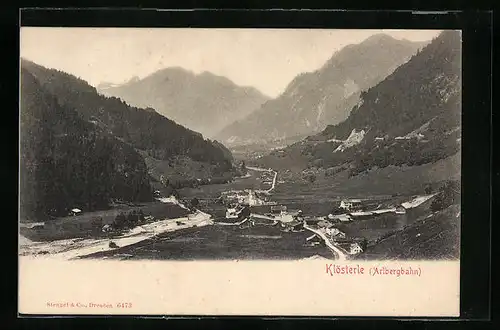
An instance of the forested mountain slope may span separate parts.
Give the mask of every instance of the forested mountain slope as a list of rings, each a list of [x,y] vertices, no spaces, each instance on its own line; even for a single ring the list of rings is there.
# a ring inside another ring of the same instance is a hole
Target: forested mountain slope
[[[351,176],[375,168],[382,168],[392,165],[398,166],[403,165],[409,166],[430,163],[449,157],[460,151],[461,139],[461,36],[459,31],[444,31],[427,46],[398,68],[389,76],[374,87],[362,92],[360,102],[354,107],[346,120],[336,125],[330,125],[320,133],[261,159],[261,163],[278,162],[285,168],[292,157],[299,158],[307,167],[324,168],[350,168]]]
[[[93,124],[83,120],[75,110],[59,105],[57,98],[47,91],[26,69],[21,68],[20,142],[20,214],[23,219],[43,219],[49,216],[64,215],[73,207],[89,210],[106,207],[112,198],[127,201],[151,201],[151,190],[146,166],[142,157],[130,146],[118,140]]]
[[[227,180],[236,174],[231,153],[221,144],[215,141],[205,140],[201,134],[185,128],[159,114],[153,109],[143,109],[132,107],[119,99],[98,94],[95,88],[75,76],[59,71],[45,68],[27,60],[21,59],[21,169],[22,209],[26,217],[39,217],[64,214],[70,206],[88,210],[106,207],[111,200],[142,201],[151,199],[150,178],[157,182],[163,174],[167,179],[164,184],[181,187],[201,179]],[[146,166],[155,164],[154,169]]]

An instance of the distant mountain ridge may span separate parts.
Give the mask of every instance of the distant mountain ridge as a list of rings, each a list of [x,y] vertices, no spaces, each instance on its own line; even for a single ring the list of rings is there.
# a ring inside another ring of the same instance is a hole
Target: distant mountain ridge
[[[120,87],[130,83],[132,83],[140,80],[141,79],[137,76],[134,76],[127,81],[120,83],[102,82],[97,85],[96,88],[98,91],[105,90],[111,88]]]
[[[159,113],[179,123],[208,137],[212,137],[227,125],[244,117],[256,109],[269,98],[253,87],[240,87],[227,78],[208,72],[197,74],[179,67],[170,67],[155,72],[142,79],[133,79],[122,85],[99,84],[98,88],[100,93],[107,96],[114,96],[122,99],[132,105],[144,108],[148,107],[153,108]]]
[[[353,175],[390,166],[418,166],[443,160],[458,154],[461,146],[461,36],[459,31],[444,31],[408,61],[399,67],[383,81],[361,93],[360,102],[354,107],[346,120],[335,125],[329,125],[321,132],[296,143],[281,151],[272,153],[260,160],[268,166],[270,162],[275,165],[280,163],[285,167],[290,157],[298,157],[303,160],[304,167],[330,169],[335,172],[347,169]]]
[[[299,75],[289,84],[284,92],[277,98],[264,103],[260,109],[252,113],[245,118],[225,128],[217,137],[228,145],[237,145],[284,140],[293,136],[305,136],[322,130],[329,124],[336,124],[346,119],[351,108],[358,103],[361,91],[371,87],[381,81],[399,66],[405,62],[420,48],[426,43],[420,42],[411,42],[407,40],[398,40],[384,34],[377,34],[358,44],[349,45],[336,52],[321,68],[313,72],[303,73]]]

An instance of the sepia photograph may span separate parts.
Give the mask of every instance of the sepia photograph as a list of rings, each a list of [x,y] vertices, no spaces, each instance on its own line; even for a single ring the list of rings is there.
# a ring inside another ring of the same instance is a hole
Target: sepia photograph
[[[102,265],[116,261],[139,268],[151,262],[180,262],[265,261],[274,266],[283,261],[298,263],[309,260],[321,261],[321,275],[335,276],[342,273],[362,272],[363,262],[376,262],[381,266],[372,272],[420,277],[421,266],[398,266],[396,270],[382,267],[383,262],[460,262],[462,49],[461,31],[451,30],[117,28],[22,27],[20,32],[19,257],[24,264],[37,265],[44,261],[84,262]],[[39,269],[30,265],[30,274]]]
[[[461,34],[455,31],[244,30],[23,28],[21,34],[20,256],[31,255],[60,258],[167,259],[284,259],[316,258],[339,259],[459,259],[460,198]]]

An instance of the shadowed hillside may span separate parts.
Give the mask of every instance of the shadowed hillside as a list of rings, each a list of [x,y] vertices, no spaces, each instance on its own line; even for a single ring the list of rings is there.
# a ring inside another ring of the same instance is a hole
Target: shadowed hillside
[[[21,74],[21,96],[20,131],[21,138],[20,157],[20,216],[24,219],[43,219],[49,216],[65,215],[70,208],[77,207],[87,210],[106,208],[112,198],[126,201],[151,201],[151,190],[146,166],[143,159],[133,148],[110,135],[93,124],[82,119],[77,112],[70,108],[59,105],[58,100],[44,88],[40,84],[34,76],[22,67]]]
[[[191,184],[199,179],[229,180],[236,174],[231,153],[220,143],[204,139],[201,134],[185,128],[162,116],[152,109],[142,109],[129,106],[118,98],[99,95],[95,89],[79,78],[63,72],[43,67],[23,59],[21,63],[22,72],[21,87],[21,117],[22,171],[24,178],[22,184],[24,209],[33,216],[65,214],[68,207],[79,207],[88,210],[105,207],[112,198],[133,201],[151,199],[150,179],[158,183],[163,175],[168,178],[161,185],[173,185],[178,188]],[[154,163],[156,168],[145,167]]]

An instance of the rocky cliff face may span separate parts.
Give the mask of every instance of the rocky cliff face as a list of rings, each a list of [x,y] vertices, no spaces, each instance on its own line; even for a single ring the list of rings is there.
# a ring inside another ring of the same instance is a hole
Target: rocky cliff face
[[[390,74],[400,65],[406,62],[424,44],[398,40],[382,34],[373,36],[359,44],[346,46],[335,54],[324,66],[316,71],[299,75],[291,82],[282,95],[263,104],[261,108],[243,119],[225,128],[217,137],[228,145],[237,145],[268,142],[274,140],[278,141],[287,139],[295,136],[299,137],[321,131],[329,124],[335,124],[341,122],[347,118],[352,108],[359,102],[361,92],[377,84]]]
[[[336,125],[329,125],[321,132],[297,143],[278,153],[274,152],[267,159],[282,159],[283,163],[288,159],[287,155],[300,155],[304,162],[312,166],[327,168],[348,165],[353,175],[375,168],[383,168],[389,166],[416,166],[435,162],[447,158],[460,152],[461,138],[461,34],[455,31],[445,31],[385,79],[372,88],[362,92],[358,104],[353,107],[347,119]]]

